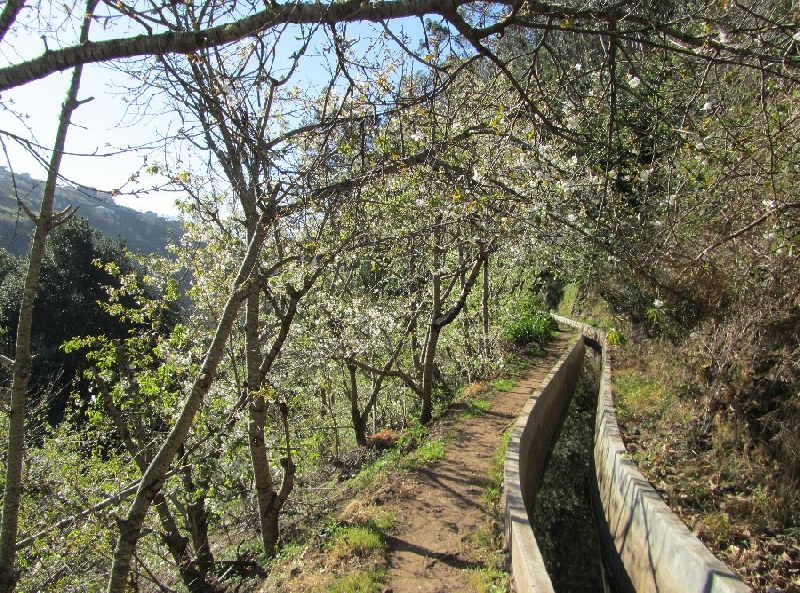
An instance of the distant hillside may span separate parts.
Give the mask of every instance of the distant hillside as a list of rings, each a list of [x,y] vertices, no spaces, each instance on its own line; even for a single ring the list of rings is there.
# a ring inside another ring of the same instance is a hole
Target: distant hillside
[[[153,213],[142,213],[127,207],[116,205],[109,194],[90,188],[59,187],[56,192],[55,209],[62,210],[68,206],[78,206],[77,216],[87,219],[91,227],[98,229],[108,237],[122,236],[131,251],[136,252],[164,254],[167,243],[180,234],[180,224],[176,221],[162,218]],[[32,223],[25,214],[18,209],[10,172],[0,166],[0,245],[15,255],[26,255],[33,227]],[[32,179],[28,174],[15,174],[18,195],[32,211],[38,212],[45,181]]]

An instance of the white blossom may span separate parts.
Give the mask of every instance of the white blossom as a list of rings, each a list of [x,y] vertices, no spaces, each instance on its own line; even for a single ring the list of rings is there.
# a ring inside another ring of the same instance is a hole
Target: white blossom
[[[628,79],[628,85],[632,88],[636,88],[641,84],[641,80],[637,77],[633,75],[630,75]]]
[[[573,114],[568,117],[566,121],[567,127],[572,130],[577,129],[580,124],[580,120],[578,116]]]
[[[664,301],[661,299],[658,298],[654,300],[653,304],[655,308],[660,309],[665,305]]]

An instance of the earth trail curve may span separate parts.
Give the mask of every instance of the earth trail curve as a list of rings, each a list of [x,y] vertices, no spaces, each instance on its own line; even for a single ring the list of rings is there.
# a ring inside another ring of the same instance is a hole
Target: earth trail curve
[[[397,514],[398,531],[388,538],[391,556],[386,593],[436,593],[470,591],[470,576],[474,569],[484,567],[484,560],[476,556],[474,546],[468,545],[470,536],[476,532],[486,520],[487,509],[481,498],[488,484],[488,471],[503,434],[513,423],[533,391],[538,387],[576,335],[571,331],[560,331],[555,340],[546,347],[546,355],[533,361],[533,365],[511,391],[496,393],[490,410],[474,418],[451,418],[443,422],[442,428],[448,436],[445,459],[411,473],[401,489],[407,494],[400,503]]]

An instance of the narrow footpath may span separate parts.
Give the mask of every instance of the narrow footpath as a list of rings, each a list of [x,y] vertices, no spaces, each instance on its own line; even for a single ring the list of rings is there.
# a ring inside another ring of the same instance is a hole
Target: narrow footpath
[[[391,555],[387,593],[434,593],[467,591],[475,589],[470,582],[472,571],[485,565],[470,541],[486,522],[487,510],[482,498],[488,485],[488,471],[503,434],[513,423],[530,395],[542,382],[575,335],[569,331],[561,331],[547,349],[547,355],[535,361],[534,365],[511,391],[496,393],[490,410],[472,418],[464,418],[454,414],[439,427],[448,437],[445,459],[411,473],[400,489],[406,494],[399,508],[396,534],[388,539]]]

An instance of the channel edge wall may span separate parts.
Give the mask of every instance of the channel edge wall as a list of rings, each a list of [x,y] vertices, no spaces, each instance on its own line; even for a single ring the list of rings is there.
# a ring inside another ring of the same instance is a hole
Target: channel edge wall
[[[581,334],[559,360],[539,387],[534,390],[513,427],[505,454],[503,499],[506,544],[517,592],[548,593],[554,591],[528,518],[547,462],[553,440],[557,435],[583,365],[585,344],[602,352],[602,374],[597,406],[592,466],[595,472],[594,497],[600,535],[614,580],[620,590],[648,593],[743,593],[750,590],[731,570],[714,556],[670,510],[627,454],[617,424],[611,385],[611,366],[605,333],[598,329],[554,314],[558,322],[578,330]]]
[[[535,496],[540,484],[552,444],[557,436],[571,398],[582,370],[585,350],[583,337],[579,335],[554,366],[538,388],[534,390],[512,428],[505,454],[503,503],[505,522],[505,539],[511,562],[511,569],[518,593],[539,592],[552,592],[553,588],[532,529],[529,517],[532,511]]]
[[[605,552],[611,558],[610,567],[623,567],[624,574],[616,576],[616,582],[639,593],[743,593],[751,590],[728,567],[713,555],[670,509],[641,473],[626,451],[617,423],[611,384],[611,362],[605,333],[593,327],[562,317],[553,315],[558,322],[579,330],[588,344],[602,350],[602,373],[596,413],[593,464],[596,478],[597,510],[600,514],[598,526],[602,538],[613,548]]]

